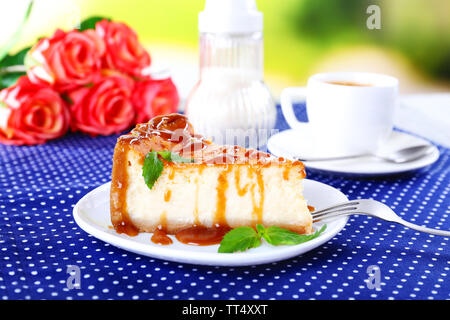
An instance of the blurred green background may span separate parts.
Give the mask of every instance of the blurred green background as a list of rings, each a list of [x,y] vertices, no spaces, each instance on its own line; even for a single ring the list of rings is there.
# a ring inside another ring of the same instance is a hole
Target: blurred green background
[[[303,85],[311,74],[321,71],[340,71],[344,70],[381,72],[397,76],[400,80],[402,92],[450,91],[450,0],[257,0],[258,8],[264,13],[265,69],[266,80],[276,96],[283,87],[294,85]],[[150,52],[154,63],[170,68],[183,97],[187,95],[197,78],[198,41],[197,16],[204,6],[204,0],[39,0],[35,4],[28,23],[19,42],[13,47],[16,51],[26,45],[32,44],[39,36],[51,34],[57,27],[68,29],[84,18],[94,15],[101,15],[125,22],[135,29],[143,43]],[[14,29],[14,14],[19,17],[27,0],[1,2],[0,9],[2,18],[0,44]],[[367,7],[373,3],[381,7],[381,30],[369,30],[366,26],[366,21],[369,16],[366,12]]]

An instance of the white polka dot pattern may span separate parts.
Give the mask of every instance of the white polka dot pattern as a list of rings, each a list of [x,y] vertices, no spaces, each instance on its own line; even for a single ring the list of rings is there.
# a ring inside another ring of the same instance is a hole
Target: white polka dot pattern
[[[0,146],[0,298],[5,299],[450,299],[450,239],[416,232],[400,226],[368,217],[351,217],[345,228],[328,243],[304,255],[285,261],[259,266],[233,268],[197,266],[173,263],[141,256],[118,249],[87,234],[78,227],[72,217],[72,207],[87,192],[110,180],[113,149],[117,136],[91,138],[80,134],[72,134],[42,146],[26,147]],[[309,172],[309,178],[329,184],[341,190],[351,199],[373,198],[388,204],[402,217],[416,224],[450,230],[449,212],[450,150],[440,147],[441,158],[427,170],[396,176],[360,179]],[[80,289],[69,289],[66,284],[69,276],[67,269],[69,265],[77,265],[81,271]],[[368,266],[379,266],[379,286],[369,290],[367,270]],[[279,119],[277,128],[285,128],[286,124]]]

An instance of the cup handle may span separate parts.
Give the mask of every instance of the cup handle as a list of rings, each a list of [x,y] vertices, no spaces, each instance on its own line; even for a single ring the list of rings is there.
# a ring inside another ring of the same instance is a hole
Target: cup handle
[[[297,119],[294,112],[293,107],[292,100],[294,99],[300,102],[306,102],[306,93],[307,87],[290,87],[284,89],[281,93],[280,97],[281,107],[282,112],[287,122],[292,129],[295,129],[301,126],[303,126],[308,122],[302,122]]]

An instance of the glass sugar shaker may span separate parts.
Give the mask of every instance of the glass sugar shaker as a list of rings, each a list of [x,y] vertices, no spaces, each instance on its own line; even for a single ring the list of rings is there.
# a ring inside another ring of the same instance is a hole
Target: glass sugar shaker
[[[206,0],[204,11],[199,13],[200,51],[200,67],[199,80],[189,95],[186,105],[186,113],[196,132],[205,136],[213,138],[214,142],[220,144],[235,144],[247,147],[256,148],[265,144],[275,124],[276,118],[276,107],[270,92],[263,80],[263,14],[257,10],[255,0]]]

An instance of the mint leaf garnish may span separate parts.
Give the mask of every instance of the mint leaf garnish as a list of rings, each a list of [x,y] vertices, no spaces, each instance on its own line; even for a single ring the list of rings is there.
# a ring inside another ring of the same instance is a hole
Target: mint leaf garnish
[[[306,242],[311,240],[317,237],[327,228],[325,224],[321,229],[312,234],[304,235],[306,234],[299,234],[295,232],[282,228],[274,226],[265,229],[262,235],[265,240],[269,243],[273,245],[294,245]]]
[[[160,151],[156,152],[151,150],[146,156],[144,162],[142,174],[145,182],[147,186],[151,189],[161,174],[164,166],[159,156],[165,160],[170,162],[183,163],[190,163],[194,162],[194,159],[183,158],[177,154],[170,151]]]
[[[158,154],[155,152],[149,152],[146,156],[144,161],[142,174],[144,178],[144,180],[149,189],[152,189],[156,181],[159,177],[161,174],[163,170],[163,162],[158,158]]]
[[[265,232],[265,227],[263,225],[259,224],[257,224],[256,227],[256,231],[257,231],[259,236],[263,236]]]
[[[173,153],[170,151],[161,151],[157,152],[161,157],[167,161],[175,162],[180,163],[192,163],[196,161],[194,159],[184,158],[175,153]]]
[[[239,251],[244,251],[251,248],[258,247],[260,244],[260,237],[254,229],[250,227],[239,227],[234,229],[233,229],[226,234],[220,244],[218,251],[220,253],[231,253]]]
[[[238,227],[228,232],[224,237],[220,245],[218,252],[221,253],[230,253],[238,251],[244,251],[248,249],[260,246],[261,242],[261,237],[265,239],[268,243],[276,246],[279,245],[294,245],[306,242],[318,237],[322,233],[326,230],[326,225],[323,225],[321,229],[312,234],[304,235],[306,234],[299,234],[290,230],[274,226],[266,228],[260,224],[256,224],[256,231],[250,227]]]

